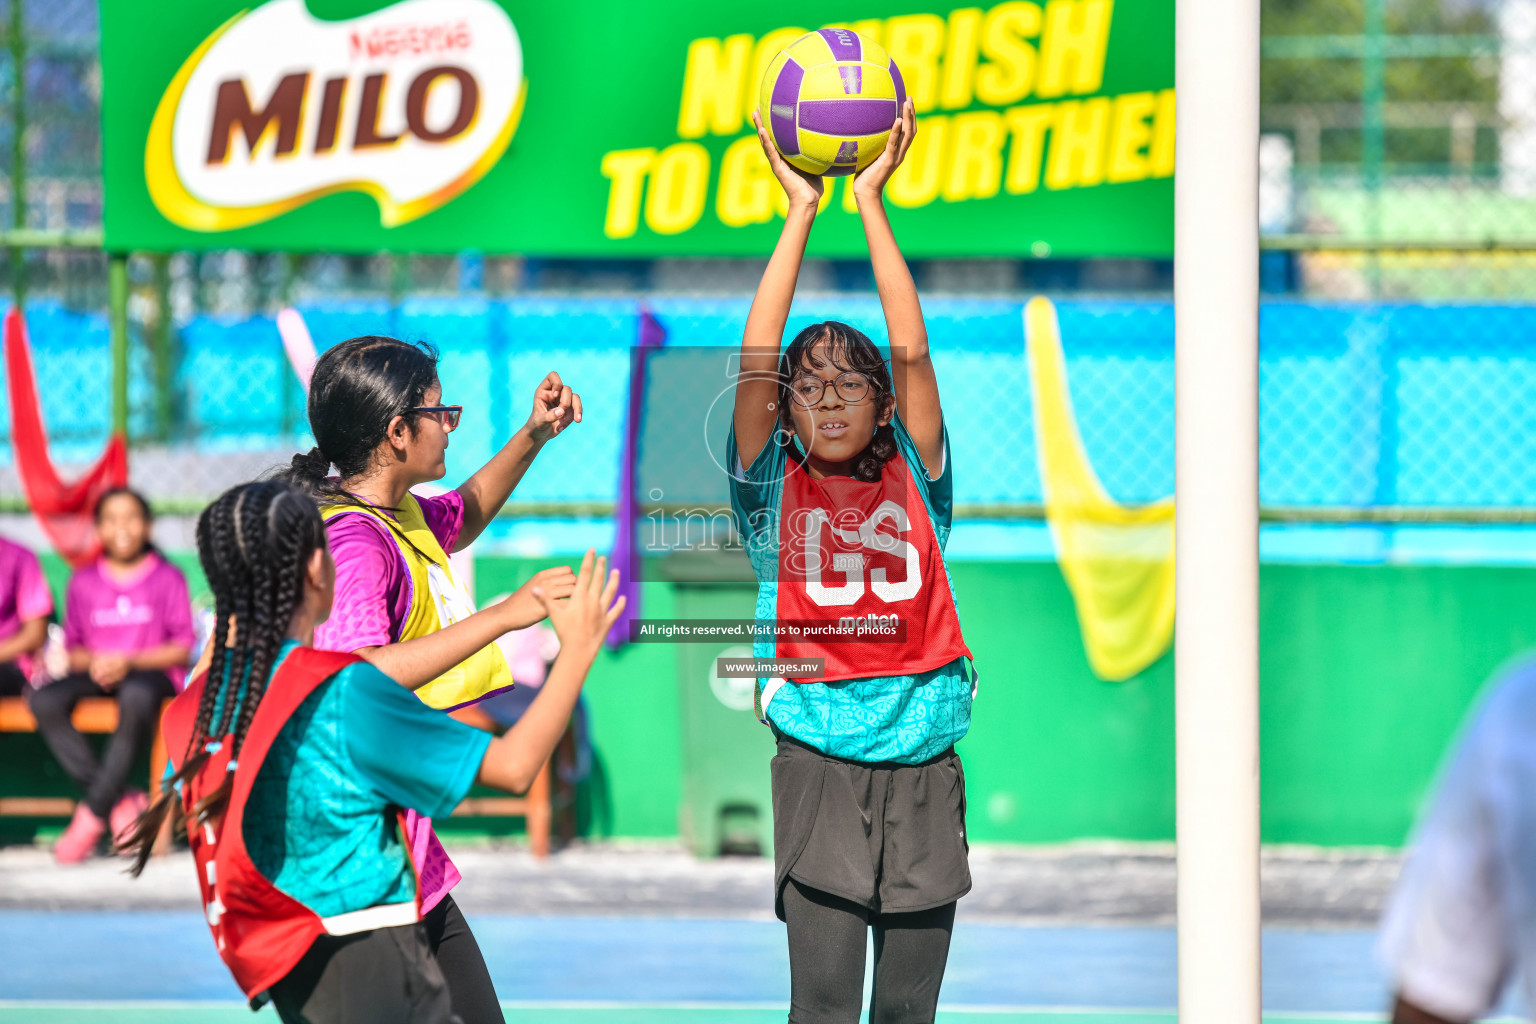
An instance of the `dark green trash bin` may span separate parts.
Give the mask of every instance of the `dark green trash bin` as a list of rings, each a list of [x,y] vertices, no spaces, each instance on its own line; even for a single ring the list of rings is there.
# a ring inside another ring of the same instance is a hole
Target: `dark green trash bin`
[[[772,854],[772,823],[769,763],[775,749],[771,731],[757,720],[753,705],[754,679],[719,679],[715,670],[719,657],[752,656],[750,642],[679,643],[678,660],[681,719],[683,795],[679,824],[685,843],[696,856],[713,857],[723,854]],[[676,616],[681,619],[753,619],[757,586],[744,553],[682,552],[665,558],[662,569],[676,589]]]

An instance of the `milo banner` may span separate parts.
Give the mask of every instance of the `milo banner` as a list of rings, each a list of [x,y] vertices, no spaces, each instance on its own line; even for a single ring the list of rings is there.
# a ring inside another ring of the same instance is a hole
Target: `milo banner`
[[[916,141],[887,191],[899,237],[910,257],[1065,256],[1167,256],[1172,250],[1173,0],[1023,0],[958,8],[868,0],[744,4],[699,0],[646,4],[608,0],[271,0],[251,5],[226,0],[101,0],[106,243],[112,250],[466,251],[584,257],[765,256],[775,240],[782,201],[750,124],[764,70],[782,48],[809,29],[844,26],[884,45],[896,62],[919,116]],[[859,256],[865,251],[848,179],[828,179],[825,207],[810,244],[816,256]]]

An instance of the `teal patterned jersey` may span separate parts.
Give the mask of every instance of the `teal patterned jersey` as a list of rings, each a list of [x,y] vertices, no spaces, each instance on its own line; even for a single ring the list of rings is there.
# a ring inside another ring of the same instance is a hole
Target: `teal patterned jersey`
[[[831,756],[865,762],[921,763],[944,752],[968,732],[975,674],[962,657],[943,666],[914,675],[886,676],[824,682],[804,681],[772,687],[767,680],[758,680],[759,692],[769,697],[761,712],[781,732]],[[778,611],[779,522],[787,454],[783,447],[770,442],[749,467],[742,468],[733,431],[728,441],[727,465],[732,467],[732,508],[759,584],[755,618],[773,622]],[[952,475],[947,430],[943,442],[943,464],[938,478],[930,478],[909,434],[898,416],[893,421],[899,457],[905,460],[921,493],[940,551],[947,542],[952,522]],[[759,638],[754,645],[754,657],[773,658],[777,647],[773,638]],[[946,580],[953,594],[953,583],[946,570]]]
[[[253,784],[244,815],[243,837],[252,863],[272,884],[323,918],[415,899],[416,882],[408,851],[401,842],[393,810],[406,807],[430,818],[449,814],[471,787],[491,736],[434,710],[369,663],[358,662],[339,671],[309,694],[279,731]],[[296,644],[285,643],[273,673]]]

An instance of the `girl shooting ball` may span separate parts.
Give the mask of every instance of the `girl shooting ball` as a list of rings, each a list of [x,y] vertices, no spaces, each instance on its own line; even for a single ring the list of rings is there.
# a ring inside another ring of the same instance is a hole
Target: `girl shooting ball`
[[[234,487],[203,512],[198,525],[199,553],[226,641],[212,646],[211,664],[167,710],[163,728],[177,768],[127,843],[141,872],[163,820],[173,810],[185,820],[207,915],[220,955],[255,1008],[270,998],[283,1022],[315,1024],[461,1024],[424,918],[423,894],[403,825],[406,810],[428,817],[450,812],[474,782],[514,792],[526,789],[560,737],[596,653],[625,601],[614,597],[619,579],[589,550],[565,600],[555,600],[540,586],[530,591],[561,639],[561,651],[533,706],[499,739],[432,709],[357,654],[315,650],[315,627],[331,613],[337,575],[320,515],[310,496],[280,481]],[[477,614],[464,632],[482,631],[482,645],[506,630],[520,613],[509,600]]]
[[[772,764],[777,913],[787,923],[792,983],[791,1024],[853,1023],[860,1019],[867,928],[873,930],[875,962],[870,1024],[933,1021],[958,898],[969,890],[963,772],[953,746],[968,730],[974,681],[942,552],[951,522],[952,482],[940,398],[918,295],[883,208],[883,189],[912,143],[915,115],[907,101],[881,155],[852,181],[889,337],[890,367],[869,337],[836,320],[807,326],[780,352],[801,261],[824,187],[823,180],[788,165],[754,114],[764,153],[790,201],[784,227],[754,299],[745,329],[728,459],[735,468],[733,506],[760,584],[756,618],[780,623],[899,622],[892,637],[759,641],[757,655],[824,660],[825,673],[815,678],[759,680],[759,715],[774,729],[779,751]]]

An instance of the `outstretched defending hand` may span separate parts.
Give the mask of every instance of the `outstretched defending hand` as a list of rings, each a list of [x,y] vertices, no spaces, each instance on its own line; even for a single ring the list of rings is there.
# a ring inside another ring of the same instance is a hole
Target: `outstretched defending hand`
[[[889,179],[904,159],[915,134],[915,115],[912,100],[908,98],[893,127],[884,150],[876,160],[854,177],[853,187],[856,198],[866,198],[879,199]]]
[[[532,588],[532,593],[540,602],[564,649],[571,648],[594,654],[625,607],[626,599],[622,595],[615,601],[620,576],[617,570],[606,574],[606,557],[596,557],[592,548],[585,554],[570,597],[565,600],[556,600],[541,586]]]
[[[759,111],[753,111],[752,118],[762,147],[771,168],[784,189],[792,206],[799,205],[814,210],[819,206],[824,190],[824,181],[821,176],[808,174],[788,163],[774,144],[762,122]]]
[[[576,577],[569,566],[559,566],[542,570],[536,574],[496,607],[502,611],[509,630],[523,629],[542,620],[546,614],[543,604],[535,594],[541,591],[553,599],[567,598],[576,587]]]
[[[527,423],[527,429],[534,440],[542,442],[555,436],[573,422],[580,422],[582,417],[582,405],[580,396],[564,384],[557,372],[551,371],[538,386],[535,392],[533,408]]]

